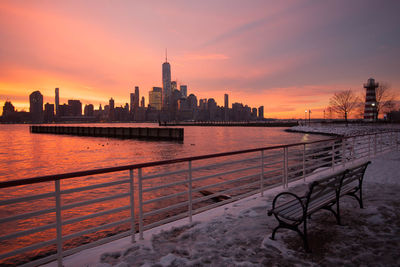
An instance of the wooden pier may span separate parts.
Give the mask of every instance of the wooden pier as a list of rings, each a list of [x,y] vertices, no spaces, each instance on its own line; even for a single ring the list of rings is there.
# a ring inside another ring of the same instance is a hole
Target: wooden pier
[[[82,136],[99,137],[122,138],[137,138],[157,140],[164,140],[183,141],[184,137],[184,128],[159,128],[137,127],[95,127],[73,126],[42,126],[32,125],[29,132],[36,133],[61,134]]]

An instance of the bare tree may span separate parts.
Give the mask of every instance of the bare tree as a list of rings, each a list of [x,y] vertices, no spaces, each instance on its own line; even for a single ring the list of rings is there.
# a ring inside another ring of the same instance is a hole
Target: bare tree
[[[387,83],[383,82],[380,82],[379,86],[377,87],[375,92],[376,96],[376,111],[377,113],[376,115],[377,119],[380,113],[380,112],[385,113],[387,113],[394,110],[395,108],[395,94],[391,91],[390,87]]]
[[[347,120],[348,116],[352,110],[354,110],[359,104],[359,100],[355,93],[349,89],[350,90],[346,90],[339,92],[335,93],[333,97],[330,100],[330,105],[333,111],[344,117],[347,125]]]

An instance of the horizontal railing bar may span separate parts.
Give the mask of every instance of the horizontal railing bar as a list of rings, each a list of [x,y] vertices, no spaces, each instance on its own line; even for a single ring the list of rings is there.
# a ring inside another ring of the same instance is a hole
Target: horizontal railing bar
[[[201,170],[225,166],[227,165],[231,165],[239,163],[242,163],[248,161],[254,160],[258,160],[262,157],[257,156],[259,157],[248,158],[250,159],[232,161],[224,162],[213,164],[192,168],[192,172]]]
[[[96,232],[97,231],[109,228],[125,223],[131,222],[131,220],[132,219],[128,218],[126,219],[125,219],[110,223],[98,226],[99,227],[96,227],[88,229],[82,231],[67,235],[62,237],[63,242],[76,237],[80,237],[80,236]]]
[[[199,192],[199,191],[213,187],[221,186],[222,185],[229,184],[237,182],[251,178],[256,177],[261,174],[257,173],[255,174],[253,174],[245,176],[232,180],[230,180],[213,184],[200,187],[196,188],[191,191],[195,192]]]
[[[192,182],[196,182],[212,178],[219,176],[227,175],[229,174],[236,173],[242,171],[244,171],[252,169],[260,168],[261,165],[257,165],[257,166],[246,167],[246,168],[232,170],[227,172],[223,172],[215,174],[204,176],[199,177],[192,179]]]
[[[278,172],[280,172],[284,169],[282,168],[278,168],[280,169],[275,169],[267,171],[262,172],[264,173],[264,177],[268,174]]]
[[[123,198],[124,197],[129,196],[130,193],[123,193],[119,194],[106,197],[94,199],[89,200],[75,203],[62,206],[61,209],[62,210],[66,210],[74,208],[91,204],[96,204],[94,203],[102,202],[119,198]]]
[[[143,193],[149,192],[157,190],[166,188],[179,185],[187,184],[188,182],[188,180],[184,179],[186,180],[180,181],[179,181],[172,183],[161,185],[156,187],[152,187],[144,189],[143,188]]]
[[[119,212],[124,210],[128,210],[130,207],[130,205],[125,205],[127,206],[124,206],[108,210],[90,214],[91,215],[87,215],[71,219],[66,220],[62,222],[62,225],[66,225],[78,222],[85,220],[90,219],[101,216]]]
[[[0,255],[0,259],[2,259],[14,256],[27,252],[41,248],[45,246],[47,246],[52,245],[56,243],[56,239],[51,239],[53,240],[50,240],[42,242],[32,245],[18,249]]]
[[[162,208],[150,211],[143,213],[143,216],[149,216],[161,213],[162,212],[168,211],[171,210],[178,208],[185,207],[187,207],[188,203],[188,201],[181,201],[183,202],[179,202],[173,205],[172,205]]]
[[[155,178],[167,176],[176,174],[185,173],[189,171],[186,169],[182,169],[184,170],[180,170],[168,172],[163,173],[155,174],[144,176],[142,176],[142,180],[154,179]]]
[[[239,186],[234,188],[230,188],[225,190],[214,193],[210,195],[205,196],[198,198],[193,199],[193,204],[205,201],[206,200],[212,199],[212,198],[220,196],[230,192],[242,189],[253,186],[259,186],[260,181],[256,181],[251,183]]]
[[[32,234],[42,231],[57,227],[56,226],[55,222],[51,224],[45,225],[34,228],[27,230],[21,231],[6,235],[2,236],[0,236],[0,242],[11,239],[15,238]]]
[[[0,189],[10,187],[22,185],[46,182],[57,180],[61,180],[71,178],[100,174],[123,171],[134,169],[145,168],[149,167],[179,163],[190,161],[195,161],[199,160],[243,154],[255,152],[264,150],[265,151],[288,147],[325,142],[332,140],[341,139],[341,137],[335,137],[337,138],[319,140],[310,142],[304,142],[292,144],[284,145],[280,145],[258,148],[227,152],[212,154],[190,157],[159,161],[143,163],[121,166],[81,171],[59,174],[49,175],[37,177],[20,179],[0,182]]]
[[[0,224],[2,223],[6,223],[6,222],[18,220],[22,219],[26,219],[37,216],[54,212],[57,210],[54,208],[50,208],[48,209],[42,210],[26,213],[10,217],[2,218],[0,220]]]
[[[160,220],[149,224],[144,226],[144,230],[148,230],[161,225],[174,221],[187,217],[188,212],[183,212],[176,215]]]
[[[264,162],[264,167],[268,167],[276,164],[282,164],[283,162],[283,158],[282,160],[271,162]],[[279,156],[282,157],[282,155]]]
[[[5,205],[16,204],[14,203],[24,202],[41,199],[45,198],[54,197],[56,193],[52,192],[51,193],[47,193],[36,195],[24,197],[15,198],[7,200],[0,201],[0,206]]]
[[[84,191],[101,188],[113,186],[122,184],[129,183],[129,179],[125,179],[127,180],[121,180],[110,182],[99,184],[88,186],[81,187],[64,190],[63,190],[59,193],[63,194],[67,194],[79,192]]]
[[[187,195],[188,193],[187,191],[184,191],[177,193],[163,196],[161,197],[149,200],[143,202],[143,205],[150,204],[156,202],[161,201],[175,197],[181,196],[183,195]]]

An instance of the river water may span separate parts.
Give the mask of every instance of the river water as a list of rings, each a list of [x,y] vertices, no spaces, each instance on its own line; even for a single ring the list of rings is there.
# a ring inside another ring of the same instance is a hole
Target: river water
[[[245,127],[184,127],[184,142],[138,140],[45,134],[33,134],[29,132],[29,125],[0,125],[0,181],[12,180],[47,175],[117,166],[186,157],[264,147],[274,145],[295,143],[326,139],[326,136],[284,132],[285,128]],[[11,223],[0,223],[0,236],[13,232],[21,231],[55,222],[55,212]],[[27,212],[33,212],[37,210],[54,207],[54,197],[28,203],[0,206],[0,219]],[[0,246],[0,254],[41,241],[49,240],[55,237],[55,228],[40,233],[2,242]],[[63,211],[62,216],[63,221],[108,209],[129,204],[129,197],[123,200],[110,201],[107,205],[102,203],[91,205],[85,209],[80,207]],[[46,183],[29,186],[24,186],[0,191],[0,200],[54,191],[54,183]],[[61,190],[121,179],[127,174],[111,174],[63,181]],[[107,221],[120,220],[130,215],[126,210],[115,217],[97,218],[69,225],[63,229],[63,235],[81,231],[83,229],[100,225]],[[63,196],[63,205],[109,195],[127,189],[122,187],[118,187]],[[71,248],[101,237],[110,235],[127,230],[122,228],[99,232],[91,236],[80,237],[64,244],[64,248]],[[25,256],[10,260],[14,264],[19,264],[25,261],[53,253],[55,249],[54,245]],[[116,124],[78,124],[82,126],[117,127],[159,127],[155,124]]]
[[[29,132],[29,125],[0,125],[0,181],[10,180],[76,171],[138,163],[225,152],[283,144],[312,141],[327,138],[323,136],[285,132],[283,128],[245,127],[184,127],[184,141],[180,143],[167,141],[149,141],[130,139],[122,139],[44,134],[33,134]],[[114,127],[158,127],[158,124],[116,124],[91,124],[85,126]]]

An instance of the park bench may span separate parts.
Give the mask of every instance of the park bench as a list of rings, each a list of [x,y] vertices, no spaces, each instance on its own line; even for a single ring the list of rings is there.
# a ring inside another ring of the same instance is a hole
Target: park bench
[[[332,212],[336,218],[337,223],[341,226],[340,209],[340,198],[347,195],[356,198],[361,208],[363,208],[362,191],[362,184],[365,171],[370,162],[366,162],[319,179],[309,184],[308,190],[302,197],[290,192],[282,192],[275,196],[272,205],[272,209],[267,212],[269,216],[274,215],[279,224],[273,231],[271,237],[274,240],[276,232],[279,228],[284,228],[293,230],[298,233],[303,240],[305,251],[311,252],[308,245],[307,234],[307,219],[311,218],[312,214],[320,210],[328,210]],[[298,228],[303,223],[303,232]]]

